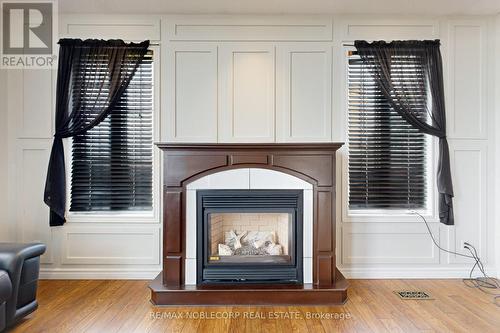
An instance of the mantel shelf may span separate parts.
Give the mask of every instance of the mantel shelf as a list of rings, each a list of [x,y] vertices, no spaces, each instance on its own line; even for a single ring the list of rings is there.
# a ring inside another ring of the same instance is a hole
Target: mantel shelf
[[[331,142],[309,143],[179,143],[159,142],[154,144],[163,150],[175,150],[179,149],[192,150],[278,150],[337,150],[344,144],[341,142]]]

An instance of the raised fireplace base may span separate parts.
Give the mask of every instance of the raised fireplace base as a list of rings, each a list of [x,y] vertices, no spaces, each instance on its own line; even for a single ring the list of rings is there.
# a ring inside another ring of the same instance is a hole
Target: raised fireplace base
[[[320,288],[312,284],[296,285],[233,285],[199,286],[192,285],[186,286],[181,286],[177,289],[165,287],[162,282],[162,278],[163,274],[161,273],[150,283],[149,287],[151,290],[151,300],[154,305],[168,305],[172,306],[191,305],[337,305],[344,304],[347,298],[347,292],[348,282],[337,269],[336,274],[339,280],[335,283],[334,287],[328,288]]]

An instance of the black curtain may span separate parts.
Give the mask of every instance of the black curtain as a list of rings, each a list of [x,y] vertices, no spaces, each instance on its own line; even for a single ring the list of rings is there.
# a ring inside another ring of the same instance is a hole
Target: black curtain
[[[442,63],[439,40],[433,41],[394,41],[389,43],[382,41],[369,43],[365,41],[355,41],[355,46],[363,64],[368,67],[378,86],[396,112],[410,124],[422,132],[439,138],[439,152],[437,176],[437,186],[439,194],[439,217],[441,222],[448,225],[453,225],[454,221],[452,201],[453,195],[453,188],[450,169],[449,150],[446,135],[446,123]],[[410,81],[404,79],[405,74],[409,71],[417,72],[417,79]]]
[[[70,137],[84,133],[98,124],[110,113],[126,89],[149,47],[149,41],[138,43],[125,43],[120,40],[97,40],[61,39],[59,43],[60,47],[59,54],[56,99],[55,132],[49,163],[44,194],[44,201],[50,208],[50,226],[58,226],[64,224],[66,207],[66,183],[64,149],[62,139]],[[78,75],[84,67],[86,72],[103,73],[102,67],[106,65],[106,75]],[[75,80],[80,80],[76,85]]]

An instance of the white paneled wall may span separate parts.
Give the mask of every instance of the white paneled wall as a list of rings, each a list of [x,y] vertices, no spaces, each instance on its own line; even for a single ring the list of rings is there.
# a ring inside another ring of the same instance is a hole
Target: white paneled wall
[[[6,241],[9,237],[10,232],[9,228],[8,213],[8,162],[7,158],[2,158],[0,161],[0,212],[3,212],[0,215],[0,241]],[[7,70],[0,70],[0,156],[7,157],[8,155],[8,108],[7,95]]]
[[[53,254],[54,250],[53,231],[45,226],[48,224],[48,211],[43,201],[43,193],[53,130],[54,121],[52,109],[53,104],[52,81],[53,70],[25,70],[12,72],[11,76],[17,76],[17,85],[9,86],[10,91],[9,96],[11,105],[16,105],[16,112],[9,114],[14,117],[15,131],[10,132],[14,148],[14,164],[13,184],[14,188],[9,191],[9,195],[14,197],[15,206],[11,206],[15,213],[14,224],[16,235],[16,240],[23,242],[37,241],[47,244],[47,250],[40,260],[44,264],[52,264],[54,260]]]
[[[493,92],[491,93],[494,97],[495,112],[490,112],[494,114],[494,120],[488,121],[491,146],[494,146],[491,150],[490,159],[493,159],[494,171],[493,176],[495,180],[492,190],[487,193],[495,198],[497,203],[500,196],[500,136],[496,129],[500,128],[500,113],[499,109],[500,103],[500,65],[497,60],[495,63],[495,75],[492,86]],[[497,277],[500,278],[500,242],[497,240],[500,239],[500,210],[494,203],[489,208],[490,216],[488,220],[492,219],[496,221],[495,226],[495,230],[490,230],[489,236],[492,241],[488,240],[488,245],[490,242],[495,254],[495,261],[497,269]],[[495,28],[494,59],[500,59],[500,15],[496,15],[494,26]]]
[[[25,242],[38,241],[46,243],[48,247],[41,260],[45,264],[52,264],[54,257],[54,246],[53,231],[48,226],[48,211],[43,201],[43,193],[51,141],[53,124],[53,115],[52,70],[10,70],[7,75],[8,83],[6,89],[8,98],[7,103],[8,111],[7,115],[8,135],[7,155],[8,171],[8,209],[6,221],[9,232],[5,240]]]
[[[495,264],[494,247],[494,224],[495,205],[493,184],[495,165],[493,145],[494,139],[494,128],[488,126],[488,119],[495,119],[494,90],[494,77],[491,69],[496,65],[491,61],[493,49],[487,46],[494,43],[494,35],[491,28],[492,21],[477,19],[462,18],[449,20],[447,27],[447,43],[443,60],[447,63],[446,88],[448,119],[447,128],[450,147],[450,154],[455,195],[455,228],[447,228],[448,248],[465,253],[463,246],[464,241],[475,245],[480,255],[491,266]],[[470,263],[469,259],[449,254],[445,259],[447,263]]]
[[[119,38],[135,41],[149,39],[159,44],[155,66],[159,69],[156,84],[159,94],[158,138],[162,141],[191,142],[301,142],[346,141],[346,49],[354,40],[441,39],[444,68],[449,140],[455,189],[456,226],[449,227],[438,224],[435,210],[430,215],[431,229],[444,247],[461,252],[463,240],[476,244],[489,269],[494,269],[495,257],[495,200],[498,196],[492,178],[498,177],[499,141],[495,134],[495,111],[500,103],[494,92],[500,82],[500,71],[494,72],[495,54],[490,44],[497,40],[497,60],[500,53],[500,38],[495,35],[494,17],[447,17],[299,16],[145,16],[66,15],[60,18],[60,32],[63,37],[92,38]],[[43,185],[53,129],[54,72],[41,70],[9,71],[7,93],[7,113],[0,114],[0,143],[8,138],[7,150],[8,162],[2,161],[0,171],[7,169],[8,180],[0,177],[0,183],[8,181],[8,202],[12,208],[0,231],[12,229],[9,237],[19,240],[40,240],[48,243],[50,249],[44,257],[43,274],[47,277],[111,277],[151,278],[160,270],[161,252],[161,216],[158,204],[154,219],[127,219],[125,223],[90,216],[72,219],[63,227],[49,229],[47,210],[43,203]],[[470,265],[469,261],[436,251],[420,219],[407,215],[351,216],[347,213],[345,148],[338,153],[337,212],[337,257],[342,271],[349,277],[396,277],[465,276]]]

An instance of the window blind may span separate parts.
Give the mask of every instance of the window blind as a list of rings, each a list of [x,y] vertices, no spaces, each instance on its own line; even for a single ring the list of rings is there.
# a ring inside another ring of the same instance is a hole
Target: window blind
[[[72,151],[72,165],[71,200],[70,211],[137,211],[152,210],[153,140],[153,55],[150,50],[138,68],[129,85],[117,105],[103,121],[82,135],[78,135],[73,138]],[[75,73],[74,83],[71,88],[73,92],[86,89],[79,100],[72,99],[71,103],[90,103],[85,100],[85,96],[91,96],[93,92],[83,84],[82,78],[86,76],[90,80],[95,77],[108,75],[107,63],[106,59],[93,58],[83,60]],[[87,61],[100,62],[99,66],[86,66]]]
[[[369,66],[364,65],[357,55],[350,55],[348,61],[348,116],[349,182],[349,209],[354,210],[377,209],[425,209],[427,190],[426,167],[427,151],[425,134],[421,133],[410,125],[392,109],[371,75]],[[418,63],[414,61],[400,61],[396,59],[393,67],[396,90],[398,85],[412,85],[421,84],[421,71],[417,70]],[[416,96],[414,103],[426,103],[426,96]]]

